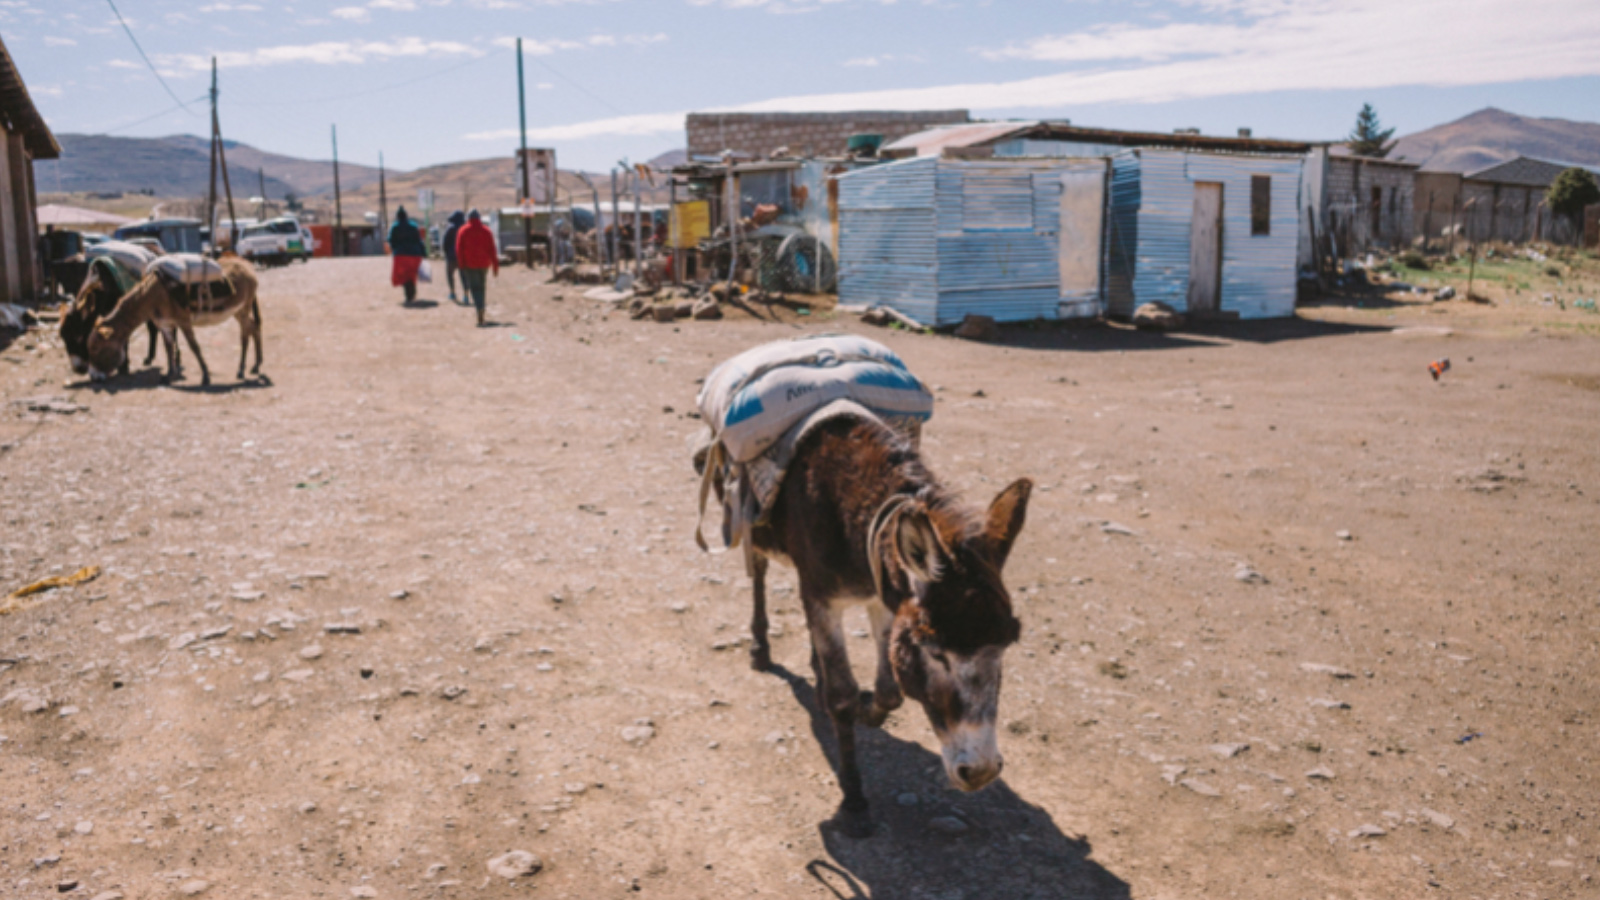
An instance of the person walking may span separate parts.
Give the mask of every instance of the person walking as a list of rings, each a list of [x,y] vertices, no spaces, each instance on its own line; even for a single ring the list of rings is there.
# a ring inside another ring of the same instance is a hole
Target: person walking
[[[416,283],[420,266],[426,254],[426,248],[419,230],[402,205],[397,211],[395,221],[388,234],[388,241],[393,257],[391,280],[392,286],[404,287],[404,303],[408,305],[416,300]]]
[[[457,302],[456,281],[458,266],[456,246],[458,234],[466,220],[466,214],[458,210],[451,214],[448,220],[450,227],[445,233],[441,242],[446,263],[447,281],[449,288],[449,301]],[[463,294],[465,294],[465,279],[463,275]]]
[[[488,271],[491,267],[498,278],[498,251],[493,234],[483,223],[478,209],[472,209],[468,215],[466,224],[461,227],[456,237],[456,256],[462,280],[464,293],[470,295],[476,310],[478,328],[485,326],[485,294]]]

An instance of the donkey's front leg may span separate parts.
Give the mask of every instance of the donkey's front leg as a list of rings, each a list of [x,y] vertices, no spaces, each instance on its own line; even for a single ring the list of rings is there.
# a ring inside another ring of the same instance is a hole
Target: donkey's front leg
[[[880,600],[875,598],[868,603],[871,625],[878,653],[875,687],[873,693],[863,695],[859,714],[862,724],[872,727],[880,727],[890,712],[903,705],[903,695],[895,678],[889,658],[889,633],[895,614]]]
[[[202,386],[210,386],[209,371],[194,334],[192,326],[186,323],[180,326],[186,341],[194,355],[200,367],[202,374]]]
[[[860,701],[859,690],[851,671],[840,618],[825,599],[806,596],[805,601],[814,655],[814,666],[819,677],[818,692],[822,705],[832,720],[839,749],[838,778],[844,797],[833,821],[844,835],[855,838],[869,837],[872,829],[868,801],[864,792],[855,746],[855,724]]]
[[[769,623],[766,608],[765,578],[769,560],[751,547],[747,538],[746,561],[748,570],[752,580],[753,608],[751,626],[750,660],[752,669],[759,672],[769,671],[772,666],[769,636]]]
[[[180,361],[176,335],[175,331],[170,327],[165,327],[160,329],[167,365],[166,373],[161,379],[163,383],[171,383],[179,375]],[[152,350],[154,346],[152,342]]]

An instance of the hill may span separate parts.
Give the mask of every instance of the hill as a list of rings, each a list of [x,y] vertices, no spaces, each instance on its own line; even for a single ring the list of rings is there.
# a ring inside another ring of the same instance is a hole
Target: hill
[[[197,197],[206,193],[210,176],[208,142],[203,138],[183,134],[154,139],[64,133],[56,135],[62,147],[61,160],[36,162],[36,181],[41,192],[66,193],[147,191],[161,197]],[[278,199],[290,191],[306,196],[332,190],[332,162],[307,160],[267,152],[233,141],[225,147],[236,201],[259,193],[259,172],[264,173],[267,195]],[[377,168],[340,162],[341,186],[355,189],[378,180]]]
[[[1437,171],[1470,172],[1519,155],[1600,166],[1600,123],[1580,122],[1561,119],[1527,117],[1491,107],[1478,111],[1460,119],[1400,138],[1389,158],[1421,163],[1424,170]]]

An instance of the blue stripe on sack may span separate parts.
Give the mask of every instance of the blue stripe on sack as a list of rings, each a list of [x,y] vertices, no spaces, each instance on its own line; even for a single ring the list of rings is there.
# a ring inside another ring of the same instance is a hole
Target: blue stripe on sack
[[[764,408],[758,395],[747,389],[739,394],[730,405],[725,415],[722,425],[724,429],[758,416],[764,412]]]

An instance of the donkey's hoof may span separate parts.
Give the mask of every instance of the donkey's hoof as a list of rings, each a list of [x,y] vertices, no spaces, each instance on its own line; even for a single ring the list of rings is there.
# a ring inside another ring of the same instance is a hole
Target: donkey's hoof
[[[750,652],[750,663],[752,670],[759,672],[766,672],[771,670],[773,665],[769,648],[752,645]]]
[[[843,836],[853,839],[864,839],[872,836],[873,826],[868,808],[864,806],[858,809],[842,805],[828,823],[834,829]]]

